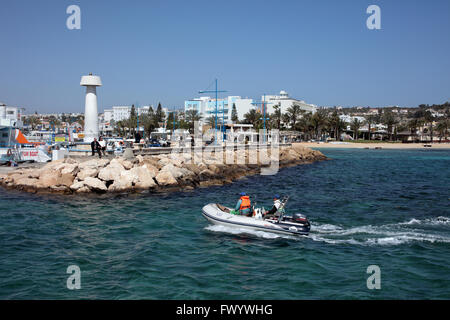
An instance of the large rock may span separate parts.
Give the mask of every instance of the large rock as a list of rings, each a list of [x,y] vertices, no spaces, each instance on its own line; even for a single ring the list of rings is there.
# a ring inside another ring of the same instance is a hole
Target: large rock
[[[99,178],[104,181],[112,181],[116,179],[120,176],[121,172],[125,170],[123,166],[117,159],[113,159],[109,164],[109,165],[104,168],[101,169],[98,174],[98,178]]]
[[[85,186],[89,187],[91,190],[96,191],[107,191],[108,189],[105,184],[104,182],[97,178],[87,177],[83,182]]]
[[[75,177],[71,174],[69,173],[65,173],[67,174],[62,174],[58,177],[57,182],[55,185],[57,186],[61,186],[70,187],[73,183]]]
[[[43,170],[40,174],[39,179],[39,183],[41,187],[45,188],[49,188],[52,186],[57,185],[59,177],[60,177],[60,172],[55,170],[49,169],[51,170]]]
[[[145,157],[141,165],[147,165],[149,168],[150,166],[156,168],[158,171],[161,167],[161,165],[159,165],[158,161],[159,160],[154,157]]]
[[[144,166],[136,167],[131,169],[132,174],[136,175],[138,179],[135,183],[135,188],[141,189],[145,189],[152,188],[156,186],[156,182],[154,180],[155,174],[152,170],[148,170],[147,166],[145,164]]]
[[[131,189],[132,189],[133,183],[134,183],[138,182],[139,178],[137,175],[137,172],[129,170],[125,171],[122,171],[119,176],[117,176],[114,180],[113,184],[110,185],[108,189],[110,191],[127,191]]]
[[[78,161],[75,160],[71,158],[65,158],[64,161],[66,163],[74,164],[78,164]]]
[[[29,178],[39,178],[40,172],[40,170],[35,168],[31,169],[24,169],[21,174]]]
[[[80,181],[76,182],[70,186],[70,189],[74,191],[76,191],[85,186],[84,181]]]
[[[20,178],[15,181],[15,185],[17,186],[26,187],[30,187],[37,188],[39,183],[39,180],[35,178],[29,178],[23,175],[22,174],[22,178]]]
[[[78,168],[78,164],[76,163],[65,163],[65,166],[62,168],[61,173],[62,174],[67,174],[76,175],[79,169]]]
[[[88,177],[96,177],[99,172],[99,169],[95,168],[88,167],[78,172],[77,177],[79,180],[83,180],[87,178]]]
[[[172,174],[170,171],[166,170],[165,171],[161,170],[157,175],[155,179],[160,186],[169,186],[178,184],[177,180],[176,179]]]
[[[79,164],[78,166],[81,172],[81,170],[83,170],[87,168],[92,168],[97,169],[105,167],[107,164],[108,166],[109,160],[107,159],[92,159],[87,161],[86,161]],[[111,162],[115,160],[113,158],[113,160]]]
[[[119,158],[119,159],[116,160],[127,170],[130,170],[133,166],[133,162],[131,162],[131,161]]]
[[[47,170],[53,169],[57,167],[63,163],[64,163],[64,159],[61,159],[53,161],[47,163],[42,169]]]
[[[175,179],[179,179],[184,177],[187,176],[193,175],[193,172],[185,168],[183,168],[177,167],[172,164],[167,164],[161,169],[160,173],[163,172],[170,172],[170,173]]]

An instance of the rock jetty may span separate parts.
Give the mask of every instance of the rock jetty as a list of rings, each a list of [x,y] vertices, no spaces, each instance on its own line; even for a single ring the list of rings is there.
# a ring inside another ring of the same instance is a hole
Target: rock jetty
[[[193,153],[186,153],[146,156],[139,155],[131,159],[120,157],[111,160],[94,158],[87,159],[76,159],[68,158],[51,162],[40,168],[19,168],[4,175],[0,175],[0,185],[6,188],[22,190],[28,192],[60,193],[67,194],[102,193],[140,192],[144,190],[157,191],[188,189],[205,186],[225,184],[244,176],[259,174],[264,167],[269,167],[271,160],[276,160],[280,168],[327,159],[321,152],[294,144],[293,146],[280,148],[276,158],[268,152],[263,154],[267,157],[263,162],[263,155],[255,150],[246,150],[239,153],[235,151],[228,151],[215,154],[214,152],[208,154],[202,153],[199,162],[197,155]]]

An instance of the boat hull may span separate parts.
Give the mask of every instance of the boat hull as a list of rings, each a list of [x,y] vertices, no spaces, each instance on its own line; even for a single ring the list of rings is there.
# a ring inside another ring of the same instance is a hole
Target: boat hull
[[[277,222],[249,217],[231,214],[222,210],[215,204],[208,204],[202,208],[202,214],[207,220],[213,224],[228,226],[250,230],[257,231],[263,231],[286,235],[304,236],[309,234],[309,227],[303,227],[297,224],[289,223]]]

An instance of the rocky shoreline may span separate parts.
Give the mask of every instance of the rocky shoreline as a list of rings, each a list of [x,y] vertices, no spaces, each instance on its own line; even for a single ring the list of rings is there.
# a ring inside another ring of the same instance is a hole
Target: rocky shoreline
[[[231,165],[228,161],[217,161],[215,154],[201,155],[201,161],[197,161],[195,153],[187,153],[146,156],[139,155],[130,159],[119,157],[112,160],[93,158],[84,161],[68,158],[51,162],[40,168],[19,168],[0,176],[0,185],[8,189],[14,189],[29,192],[69,194],[141,192],[146,191],[191,190],[197,187],[226,184],[244,176],[259,174],[262,168],[269,166],[271,158],[270,151],[263,155],[269,158],[264,161],[259,161],[265,157],[257,151],[244,150],[241,155],[241,160],[245,158],[245,164],[238,164],[236,151],[226,151],[217,155],[234,159]],[[277,157],[279,168],[319,161],[328,159],[319,151],[296,145],[288,147],[281,147]],[[252,159],[258,159],[253,164]]]

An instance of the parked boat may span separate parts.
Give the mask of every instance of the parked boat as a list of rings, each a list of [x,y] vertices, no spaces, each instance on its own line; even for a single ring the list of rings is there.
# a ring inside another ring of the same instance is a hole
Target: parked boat
[[[0,127],[0,161],[4,163],[13,162],[18,163],[27,161],[42,162],[46,162],[51,160],[51,158],[47,151],[48,150],[48,146],[42,143],[33,143],[28,141],[19,129],[11,127]]]

